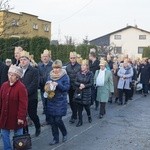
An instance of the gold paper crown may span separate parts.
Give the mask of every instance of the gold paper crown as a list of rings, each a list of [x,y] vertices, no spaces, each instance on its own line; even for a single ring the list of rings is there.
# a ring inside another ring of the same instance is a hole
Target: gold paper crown
[[[82,65],[89,65],[89,61],[85,59],[83,60],[82,61]]]
[[[42,55],[46,54],[47,55],[51,56],[51,51],[46,49],[44,50]]]
[[[81,55],[79,54],[77,54],[77,58],[81,58]]]
[[[77,53],[75,52],[70,52],[70,57],[77,57]]]
[[[107,62],[105,60],[101,60],[100,63],[100,65],[105,66],[106,66]]]
[[[29,59],[30,59],[30,57],[29,52],[28,52],[24,50],[20,52],[20,57],[25,57]]]

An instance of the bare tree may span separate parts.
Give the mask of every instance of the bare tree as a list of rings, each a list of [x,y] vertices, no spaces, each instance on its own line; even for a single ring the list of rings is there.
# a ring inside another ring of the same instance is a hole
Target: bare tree
[[[27,23],[25,21],[21,21],[21,19],[20,15],[18,15],[14,13],[13,14],[15,15],[12,15],[12,12],[9,11],[13,9],[9,4],[9,0],[0,0],[0,37],[7,37],[16,36],[21,34],[24,35],[22,34],[27,34],[27,32],[23,30],[23,28]]]

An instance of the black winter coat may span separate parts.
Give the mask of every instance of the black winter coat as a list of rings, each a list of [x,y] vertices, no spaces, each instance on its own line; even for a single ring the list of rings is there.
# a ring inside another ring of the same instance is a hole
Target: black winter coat
[[[140,78],[140,82],[143,84],[149,84],[150,76],[150,65],[148,64],[144,65],[146,64],[141,64],[139,69],[138,76],[141,75]]]
[[[98,71],[100,68],[99,63],[100,65],[100,62],[97,58],[92,64],[92,61],[89,61],[89,67],[91,72],[92,70],[94,76],[95,73],[97,69]]]
[[[81,65],[76,62],[73,66],[71,63],[68,63],[67,68],[66,66],[66,70],[70,80],[70,87],[71,89],[75,89],[75,85],[74,84],[77,73],[81,70]]]
[[[38,82],[38,74],[39,76],[38,71],[38,69],[34,68],[29,65],[24,75],[21,79],[22,83],[23,82],[27,89],[29,101],[32,101],[33,99],[37,99]]]
[[[81,101],[77,101],[74,99],[75,102],[82,104],[87,105],[91,104],[91,96],[92,92],[91,94],[91,89],[93,85],[93,73],[90,71],[89,71],[85,74],[84,74],[80,71],[79,73],[78,71],[75,81],[76,90],[78,90],[80,86],[81,83],[85,85],[85,87],[86,88],[82,89],[82,97]]]

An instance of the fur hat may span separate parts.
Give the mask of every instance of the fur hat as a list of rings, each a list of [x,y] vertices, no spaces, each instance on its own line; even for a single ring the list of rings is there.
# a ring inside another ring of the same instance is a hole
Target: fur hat
[[[58,59],[54,61],[52,65],[52,68],[62,68],[62,61]]]
[[[23,73],[23,70],[19,67],[15,65],[11,65],[8,71],[8,73],[15,73],[17,76],[22,77]]]

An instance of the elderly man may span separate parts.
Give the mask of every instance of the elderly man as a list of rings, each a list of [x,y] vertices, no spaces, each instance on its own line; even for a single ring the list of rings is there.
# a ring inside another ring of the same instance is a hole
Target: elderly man
[[[41,132],[41,127],[38,115],[37,114],[37,108],[38,100],[37,96],[38,84],[38,70],[35,68],[31,66],[30,67],[29,53],[25,51],[22,51],[21,53],[20,60],[20,64],[19,64],[20,66],[23,70],[23,77],[21,79],[25,86],[26,86],[28,94],[28,101],[29,99],[28,106],[28,114],[31,119],[32,120],[34,124],[36,129],[35,136],[39,136],[39,135]]]
[[[48,76],[49,75],[51,70],[52,70],[52,64],[51,55],[51,51],[50,51],[46,49],[46,51],[45,49],[41,55],[41,61],[38,65],[39,75],[39,86],[41,94],[41,97],[43,105],[43,114],[45,114],[46,108],[46,100],[43,95],[44,93],[44,86],[47,80]]]
[[[72,115],[70,120],[69,121],[70,123],[74,123],[77,118],[77,104],[73,101],[73,97],[75,90],[75,79],[77,74],[80,70],[81,69],[81,65],[77,63],[77,56],[76,52],[70,52],[70,61],[67,66],[66,69],[68,75],[70,79],[70,84],[69,97],[69,101],[72,112]]]
[[[13,65],[14,63],[17,67],[18,66],[20,62],[19,58],[20,60],[20,54],[23,50],[23,48],[19,46],[17,47],[15,47],[14,54],[14,58],[15,58],[13,62]]]

